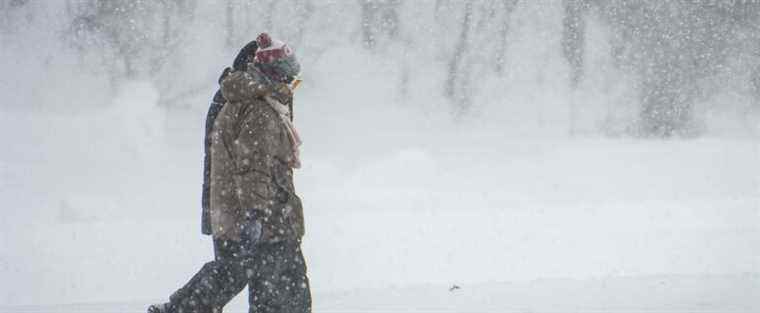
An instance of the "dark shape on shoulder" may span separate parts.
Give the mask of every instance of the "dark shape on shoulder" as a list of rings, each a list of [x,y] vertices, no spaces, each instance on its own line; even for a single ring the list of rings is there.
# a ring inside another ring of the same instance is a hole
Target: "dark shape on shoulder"
[[[233,63],[233,70],[239,70],[246,71],[248,63],[252,63],[254,59],[255,54],[258,49],[258,43],[254,40],[245,45],[240,51],[236,57]]]

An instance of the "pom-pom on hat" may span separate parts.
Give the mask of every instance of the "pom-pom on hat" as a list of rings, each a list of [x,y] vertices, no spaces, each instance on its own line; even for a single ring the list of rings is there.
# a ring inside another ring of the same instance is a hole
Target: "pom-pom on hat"
[[[256,38],[256,42],[257,42],[259,47],[264,48],[271,46],[272,42],[272,40],[268,33],[262,33]]]

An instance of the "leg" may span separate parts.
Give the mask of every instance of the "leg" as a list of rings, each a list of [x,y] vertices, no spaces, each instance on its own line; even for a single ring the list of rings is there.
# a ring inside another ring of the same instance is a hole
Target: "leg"
[[[311,299],[309,283],[306,273],[306,265],[298,242],[278,242],[280,243],[260,244],[254,258],[253,273],[249,285],[249,313],[311,313]]]
[[[221,313],[224,306],[243,290],[248,283],[246,272],[247,267],[241,264],[251,264],[246,258],[250,255],[243,251],[244,247],[238,242],[223,240],[214,240],[215,257],[218,262],[235,263],[230,265],[235,267],[235,271],[234,275],[227,275],[227,283],[222,285],[219,290],[213,313]]]
[[[240,243],[232,241],[220,241],[214,240],[216,257],[214,261],[206,263],[197,274],[192,277],[188,283],[173,294],[170,298],[170,313],[220,313],[223,307],[243,289],[248,282],[245,264],[249,263],[241,253],[242,247]]]

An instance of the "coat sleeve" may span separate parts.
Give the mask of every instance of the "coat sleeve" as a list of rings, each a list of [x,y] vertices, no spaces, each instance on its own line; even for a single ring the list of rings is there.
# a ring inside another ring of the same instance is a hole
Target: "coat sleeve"
[[[289,147],[289,139],[279,123],[282,123],[272,110],[267,107],[252,122],[246,121],[237,142],[238,146],[236,150],[245,152],[237,157],[239,165],[240,174],[236,175],[237,195],[241,207],[245,212],[247,218],[262,226],[259,239],[269,242],[274,242],[288,238],[297,239],[303,235],[302,210],[300,200],[293,192],[292,184],[286,178],[285,189],[277,181],[282,178],[280,174],[285,169],[286,163],[282,160],[284,148]]]
[[[238,173],[237,177],[238,195],[241,207],[252,214],[265,218],[271,214],[271,210],[274,203],[276,192],[273,175],[274,166],[277,161],[276,152],[280,144],[281,132],[275,116],[271,110],[265,109],[258,112],[252,112],[242,125],[239,137],[235,140],[236,150],[240,152],[236,157],[236,161]]]

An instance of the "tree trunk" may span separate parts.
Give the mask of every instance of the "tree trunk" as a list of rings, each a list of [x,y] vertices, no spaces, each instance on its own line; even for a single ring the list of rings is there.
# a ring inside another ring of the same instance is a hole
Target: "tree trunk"
[[[517,3],[517,0],[503,0],[503,11],[502,22],[500,26],[499,33],[499,44],[497,50],[495,61],[495,70],[498,75],[503,75],[505,71],[506,56],[505,56],[507,47],[508,45],[507,41],[507,37],[509,32],[509,24],[511,20],[510,17]]]
[[[369,49],[374,49],[375,45],[375,36],[373,26],[374,23],[373,20],[375,8],[371,0],[360,0],[361,12],[361,21],[362,37],[364,46]]]
[[[584,55],[584,42],[585,22],[582,15],[584,10],[585,5],[582,0],[563,0],[565,14],[563,20],[562,46],[564,55],[568,62],[571,71],[570,82],[572,87],[576,88],[583,76]]]
[[[471,25],[473,6],[472,0],[468,0],[465,4],[464,16],[458,42],[451,60],[449,61],[448,72],[448,77],[446,84],[445,95],[454,102],[459,113],[466,111],[469,106],[469,94],[468,70],[462,66],[466,53],[468,47],[469,35]]]

